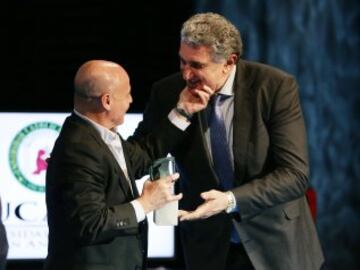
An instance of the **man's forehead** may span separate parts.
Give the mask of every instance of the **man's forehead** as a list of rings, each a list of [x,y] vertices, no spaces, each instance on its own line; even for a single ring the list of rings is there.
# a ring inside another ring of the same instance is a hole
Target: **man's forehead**
[[[181,60],[183,60],[187,62],[200,63],[206,63],[211,62],[211,56],[209,50],[204,48],[184,48],[180,47],[179,53],[178,53]]]

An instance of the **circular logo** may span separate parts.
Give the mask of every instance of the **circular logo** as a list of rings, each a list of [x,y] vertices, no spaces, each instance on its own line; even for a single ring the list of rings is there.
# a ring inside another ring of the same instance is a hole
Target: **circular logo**
[[[12,141],[10,146],[9,157],[9,161],[11,170],[16,179],[24,186],[31,190],[38,192],[45,192],[45,173],[47,168],[47,164],[46,160],[49,155],[55,141],[60,131],[61,126],[55,123],[49,122],[37,122],[27,126],[20,130]]]

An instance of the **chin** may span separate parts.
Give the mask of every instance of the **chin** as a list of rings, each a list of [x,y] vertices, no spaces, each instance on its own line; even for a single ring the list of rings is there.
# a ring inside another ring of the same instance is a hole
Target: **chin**
[[[119,120],[117,125],[122,125],[124,122],[124,117],[123,117],[120,119]]]

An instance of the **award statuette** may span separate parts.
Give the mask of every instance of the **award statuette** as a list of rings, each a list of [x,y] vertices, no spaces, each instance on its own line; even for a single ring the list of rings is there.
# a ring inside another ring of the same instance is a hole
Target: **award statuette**
[[[157,225],[178,225],[178,201],[174,201],[168,203],[161,208],[154,211],[153,216],[154,223]],[[168,157],[164,158],[158,159],[154,161],[150,168],[150,177],[151,181],[155,181],[162,177],[174,174],[176,172],[175,161],[174,157]]]

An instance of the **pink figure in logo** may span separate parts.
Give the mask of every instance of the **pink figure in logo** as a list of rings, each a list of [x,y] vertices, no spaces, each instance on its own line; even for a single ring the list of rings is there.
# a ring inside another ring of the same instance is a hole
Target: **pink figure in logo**
[[[40,149],[38,152],[37,158],[36,161],[36,165],[37,169],[32,173],[37,175],[41,173],[41,171],[46,170],[48,165],[46,161],[43,156],[44,156],[45,152],[44,150]]]

